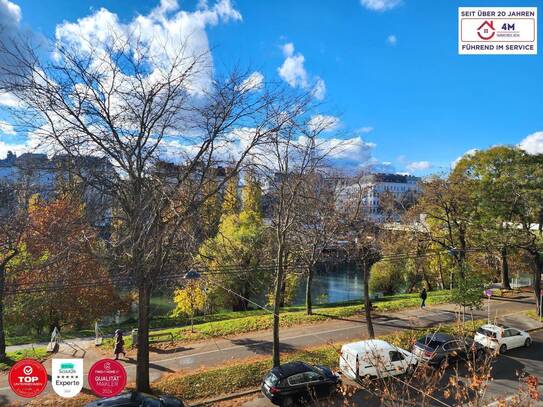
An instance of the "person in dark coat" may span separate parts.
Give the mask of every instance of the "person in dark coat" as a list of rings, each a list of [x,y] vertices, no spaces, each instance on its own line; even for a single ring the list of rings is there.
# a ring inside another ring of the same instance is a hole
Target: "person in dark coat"
[[[425,302],[427,298],[427,293],[426,288],[423,288],[420,294],[420,297],[422,301],[421,304],[421,308],[424,308],[426,306]]]
[[[124,349],[124,342],[123,335],[121,330],[117,330],[115,331],[114,342],[114,348],[115,360],[118,360],[121,353],[124,357],[126,357],[126,353]]]

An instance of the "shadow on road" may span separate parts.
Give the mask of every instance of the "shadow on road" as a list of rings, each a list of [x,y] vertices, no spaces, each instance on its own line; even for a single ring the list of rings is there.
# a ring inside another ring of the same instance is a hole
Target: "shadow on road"
[[[159,354],[168,354],[186,351],[192,350],[194,348],[190,347],[179,346],[172,348],[163,349],[159,347],[150,346],[149,348],[150,352],[156,353]]]
[[[171,369],[152,362],[150,362],[149,365],[150,369],[153,369],[165,372],[169,372],[170,373],[175,372],[175,371]],[[137,361],[136,359],[129,359],[125,361],[128,364],[132,364],[136,365]]]
[[[240,339],[231,339],[230,342],[235,345],[243,346],[253,351],[258,354],[268,355],[272,352],[273,346],[273,342],[269,341],[255,340],[247,338]],[[281,352],[291,352],[297,349],[290,345],[281,342],[280,348]]]

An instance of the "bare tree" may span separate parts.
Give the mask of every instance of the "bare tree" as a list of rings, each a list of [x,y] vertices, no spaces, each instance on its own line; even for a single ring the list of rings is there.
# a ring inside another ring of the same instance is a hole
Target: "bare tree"
[[[326,170],[319,173],[315,172],[304,177],[296,207],[298,214],[293,232],[293,255],[297,261],[304,265],[306,277],[306,311],[308,315],[312,315],[312,297],[311,293],[313,278],[317,264],[328,259],[327,255],[338,237],[336,233],[339,229],[341,223],[338,218],[340,214],[336,207],[337,191],[335,178]]]
[[[15,96],[22,107],[11,112],[21,128],[30,132],[52,152],[60,151],[76,162],[90,155],[100,157],[109,170],[79,172],[79,176],[109,195],[114,206],[111,222],[116,228],[101,257],[117,274],[126,276],[126,281],[136,285],[138,292],[138,326],[136,387],[140,391],[149,391],[149,307],[152,288],[164,273],[174,270],[173,260],[179,240],[190,241],[186,225],[202,204],[221,187],[227,178],[217,183],[214,175],[218,166],[229,166],[233,175],[239,171],[248,153],[268,135],[281,133],[294,113],[285,108],[297,102],[285,97],[278,103],[282,89],[271,88],[248,81],[249,75],[235,72],[200,88],[194,80],[208,70],[204,56],[188,53],[184,43],[178,43],[174,53],[170,47],[159,55],[135,34],[107,38],[104,42],[83,47],[58,41],[51,45],[55,57],[51,60],[29,46],[2,46],[0,50],[17,63],[1,69],[0,89]],[[179,162],[177,166],[164,165],[162,158],[165,154]]]
[[[273,236],[275,255],[275,281],[273,299],[273,312],[274,316],[273,331],[273,365],[277,367],[280,363],[279,335],[280,312],[283,296],[285,276],[290,255],[294,249],[292,242],[295,226],[299,221],[300,212],[298,206],[306,188],[306,178],[315,176],[327,155],[331,152],[331,148],[318,137],[322,131],[326,129],[326,123],[314,124],[308,114],[312,109],[311,95],[307,95],[294,105],[290,105],[284,113],[289,112],[290,118],[288,125],[284,126],[279,130],[270,134],[264,147],[255,163],[257,170],[267,187],[267,196],[271,202],[270,227]]]

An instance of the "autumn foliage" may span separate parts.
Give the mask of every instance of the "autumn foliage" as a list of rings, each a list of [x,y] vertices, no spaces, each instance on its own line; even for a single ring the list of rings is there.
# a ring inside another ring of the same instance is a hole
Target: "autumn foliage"
[[[95,320],[108,315],[124,306],[117,293],[107,271],[99,262],[93,252],[98,243],[97,231],[89,225],[85,217],[84,206],[75,198],[65,194],[50,202],[46,202],[37,197],[33,197],[28,208],[29,221],[21,249],[21,254],[10,269],[10,280],[24,291],[10,300],[8,318],[17,322],[34,328],[39,332],[44,327],[71,325],[79,326],[91,324]]]

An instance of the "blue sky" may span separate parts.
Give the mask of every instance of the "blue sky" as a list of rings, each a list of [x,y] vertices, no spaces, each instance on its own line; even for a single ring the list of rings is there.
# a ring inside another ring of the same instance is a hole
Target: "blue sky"
[[[457,52],[457,6],[531,6],[523,1],[499,1],[359,0],[238,0],[229,5],[241,15],[241,19],[225,19],[205,27],[216,71],[237,64],[259,71],[269,80],[289,80],[296,86],[312,86],[321,80],[326,89],[322,111],[339,116],[341,129],[346,137],[360,136],[368,144],[359,150],[360,155],[371,155],[377,162],[390,162],[395,171],[419,174],[447,170],[456,158],[472,148],[484,148],[497,144],[518,144],[532,135],[524,144],[536,152],[543,152],[543,120],[543,60],[541,54],[533,56],[460,56]],[[20,27],[52,37],[58,24],[91,15],[102,7],[118,15],[120,22],[129,22],[138,15],[146,15],[159,4],[159,0],[48,0],[13,0],[20,8]],[[21,137],[0,133],[0,157],[9,143],[21,143]],[[199,7],[196,1],[179,1],[179,8],[191,12]],[[290,68],[283,71],[283,79],[279,70],[287,58],[292,58]],[[208,0],[208,7],[212,7],[216,1]],[[9,0],[0,0],[5,5]]]

